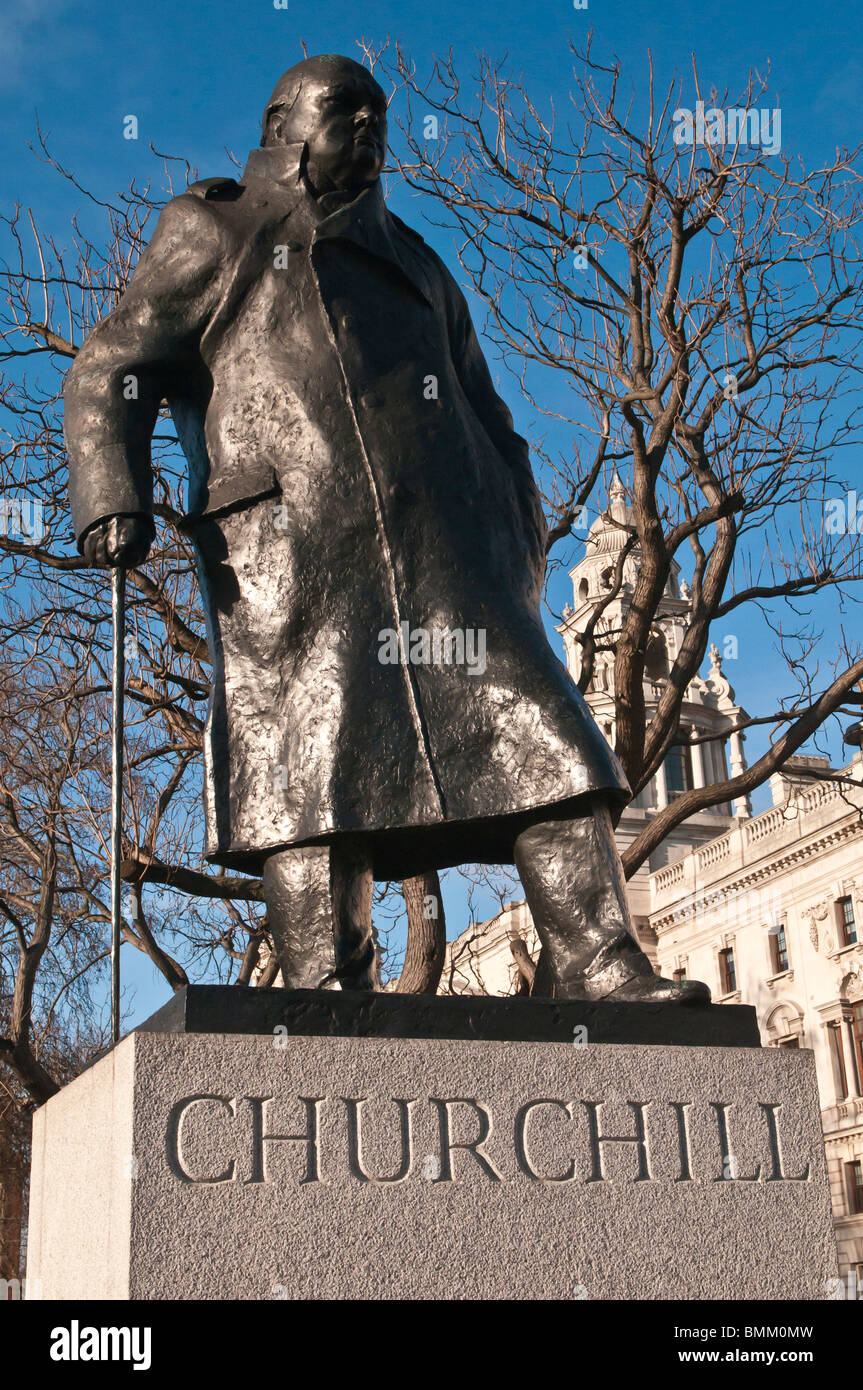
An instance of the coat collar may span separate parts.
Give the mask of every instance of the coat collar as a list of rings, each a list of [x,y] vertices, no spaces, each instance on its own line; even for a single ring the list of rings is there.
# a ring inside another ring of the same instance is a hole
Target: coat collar
[[[430,305],[434,303],[434,292],[419,256],[405,245],[406,237],[387,208],[379,180],[368,186],[349,202],[331,207],[336,200],[330,194],[318,201],[314,199],[303,176],[304,144],[259,148],[250,153],[243,175],[243,182],[250,178],[274,182],[296,194],[297,205],[302,205],[305,217],[313,226],[311,241],[312,247],[326,240],[343,239],[352,241],[368,253],[392,263]]]
[[[305,146],[302,142],[280,146],[265,147],[254,149],[250,152],[242,178],[243,183],[251,178],[274,182],[299,192],[304,188],[301,171]]]

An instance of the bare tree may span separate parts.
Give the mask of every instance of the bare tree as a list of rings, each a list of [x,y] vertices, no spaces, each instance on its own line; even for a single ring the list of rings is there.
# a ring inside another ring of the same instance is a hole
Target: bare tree
[[[446,940],[446,924],[439,877],[434,871],[405,880],[402,885],[407,917],[407,940],[403,967],[394,992],[409,993],[436,993],[444,963]]]
[[[22,1275],[22,1232],[24,1224],[24,1205],[30,1155],[28,1115],[0,1078],[0,1281],[20,1280]]]
[[[826,653],[805,601],[832,594],[837,605],[851,602],[862,571],[857,527],[830,530],[825,504],[850,490],[847,469],[860,440],[859,370],[861,309],[859,152],[838,151],[812,172],[781,151],[746,141],[769,81],[751,77],[733,107],[727,94],[705,93],[712,134],[683,144],[685,100],[698,118],[702,86],[695,65],[691,79],[658,91],[650,62],[641,92],[623,97],[620,67],[574,51],[576,82],[568,112],[528,93],[506,64],[479,57],[476,77],[464,84],[451,57],[438,61],[425,81],[403,51],[378,53],[362,44],[371,64],[389,74],[405,117],[394,159],[409,188],[435,200],[440,223],[456,231],[462,270],[487,309],[486,330],[538,414],[572,427],[571,453],[553,458],[534,440],[543,468],[549,523],[549,574],[572,561],[573,531],[591,500],[601,512],[613,470],[624,479],[632,511],[620,563],[581,638],[581,689],[589,690],[599,652],[614,652],[616,748],[635,794],[651,779],[677,735],[686,690],[704,660],[712,624],[756,605],[773,631],[787,672],[773,708],[740,725],[769,727],[770,747],[747,771],[680,796],[654,816],[623,857],[630,876],[676,825],[699,810],[745,795],[761,784],[835,713],[860,704],[855,685],[863,673],[860,645],[852,635]],[[654,709],[646,706],[645,660],[673,563],[685,547],[691,554],[691,623]],[[621,624],[612,627],[604,611],[625,586],[623,561],[631,553],[638,565]]]

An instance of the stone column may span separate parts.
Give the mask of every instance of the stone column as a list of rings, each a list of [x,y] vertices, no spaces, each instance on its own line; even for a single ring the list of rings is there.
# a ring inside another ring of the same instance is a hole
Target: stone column
[[[734,777],[745,771],[747,766],[743,749],[744,736],[742,732],[736,731],[729,734],[729,739],[731,758],[730,776]],[[748,817],[752,815],[750,796],[746,796],[736,798],[733,803],[733,812],[736,817]]]
[[[667,788],[665,774],[665,766],[663,761],[654,776],[656,792],[656,804],[658,809],[664,809],[668,804]]]
[[[693,785],[695,789],[703,788],[711,781],[706,765],[709,746],[701,743],[693,743],[691,747]],[[702,732],[696,729],[696,736]]]
[[[853,1033],[853,1022],[849,1017],[842,1020],[841,1028],[846,1070],[846,1074],[848,1090],[848,1099],[858,1099],[861,1094],[861,1080],[859,1073],[856,1050]]]

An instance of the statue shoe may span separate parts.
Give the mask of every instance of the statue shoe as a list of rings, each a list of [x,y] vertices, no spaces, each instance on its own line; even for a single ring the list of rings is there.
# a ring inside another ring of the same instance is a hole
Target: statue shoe
[[[672,1003],[691,1005],[708,1005],[712,1001],[708,985],[696,980],[672,981],[660,976],[653,974],[635,976],[607,994],[603,998],[617,1002]]]

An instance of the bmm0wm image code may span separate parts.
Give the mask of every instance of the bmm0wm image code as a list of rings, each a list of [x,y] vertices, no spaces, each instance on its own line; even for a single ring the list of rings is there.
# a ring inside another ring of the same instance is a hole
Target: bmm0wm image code
[[[714,1349],[679,1349],[678,1360],[682,1362],[711,1363],[757,1363],[769,1365],[776,1363],[813,1363],[815,1354],[810,1350],[788,1350],[760,1349],[735,1346],[726,1350]],[[694,1328],[674,1327],[675,1338],[688,1338],[707,1341],[716,1337],[754,1339],[760,1341],[775,1338],[790,1339],[794,1338],[807,1339],[812,1337],[814,1327],[782,1327],[736,1328],[731,1327],[713,1328]]]

